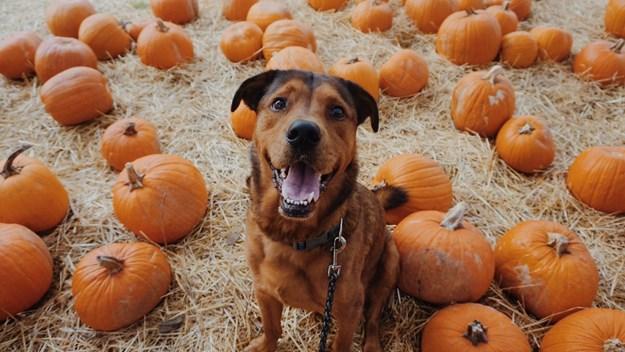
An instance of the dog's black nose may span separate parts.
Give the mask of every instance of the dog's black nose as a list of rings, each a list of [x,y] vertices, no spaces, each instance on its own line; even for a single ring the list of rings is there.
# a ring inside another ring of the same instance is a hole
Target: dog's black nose
[[[315,123],[311,121],[303,120],[295,120],[290,126],[287,135],[287,139],[288,143],[294,147],[301,148],[308,148],[316,146],[319,142],[321,138],[321,132],[319,126]]]

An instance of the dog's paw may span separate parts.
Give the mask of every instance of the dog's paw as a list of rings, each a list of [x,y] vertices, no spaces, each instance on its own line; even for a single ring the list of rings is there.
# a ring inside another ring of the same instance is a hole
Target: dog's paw
[[[382,346],[381,345],[379,339],[367,339],[365,343],[363,348],[363,352],[383,352]]]
[[[244,352],[274,352],[277,348],[277,341],[268,341],[265,334],[264,334],[251,341],[249,345],[244,349]]]

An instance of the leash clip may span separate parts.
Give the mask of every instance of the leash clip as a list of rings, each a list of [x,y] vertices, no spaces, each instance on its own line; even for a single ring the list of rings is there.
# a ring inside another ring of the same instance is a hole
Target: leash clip
[[[345,247],[347,242],[344,236],[342,235],[343,231],[343,218],[341,218],[338,235],[335,238],[333,242],[332,251],[333,258],[332,263],[328,268],[328,276],[330,277],[332,273],[336,273],[337,278],[340,275],[341,265],[338,265],[337,257],[339,253],[343,251]]]

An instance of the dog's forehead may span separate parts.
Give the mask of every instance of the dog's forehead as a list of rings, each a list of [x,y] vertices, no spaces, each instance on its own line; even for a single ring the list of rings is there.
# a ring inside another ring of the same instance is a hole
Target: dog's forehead
[[[337,92],[343,100],[350,104],[353,104],[353,100],[351,95],[343,80],[335,77],[306,71],[280,71],[271,83],[266,91],[265,96],[270,96],[282,87],[289,85],[289,83],[294,82],[293,86],[297,86],[297,84],[305,86],[310,94],[321,87],[327,87]]]

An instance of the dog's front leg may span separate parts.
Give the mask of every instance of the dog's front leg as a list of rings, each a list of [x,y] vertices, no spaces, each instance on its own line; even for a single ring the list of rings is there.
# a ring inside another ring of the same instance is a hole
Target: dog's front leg
[[[333,352],[350,352],[353,344],[353,338],[362,317],[363,307],[363,303],[356,303],[345,309],[340,309],[336,310],[336,319],[337,333],[333,345]]]
[[[264,331],[262,335],[254,339],[244,351],[247,352],[274,352],[277,348],[277,343],[282,333],[281,324],[281,319],[283,307],[282,303],[270,295],[260,290],[256,289],[255,294],[257,300],[261,311],[261,317],[263,329]]]

